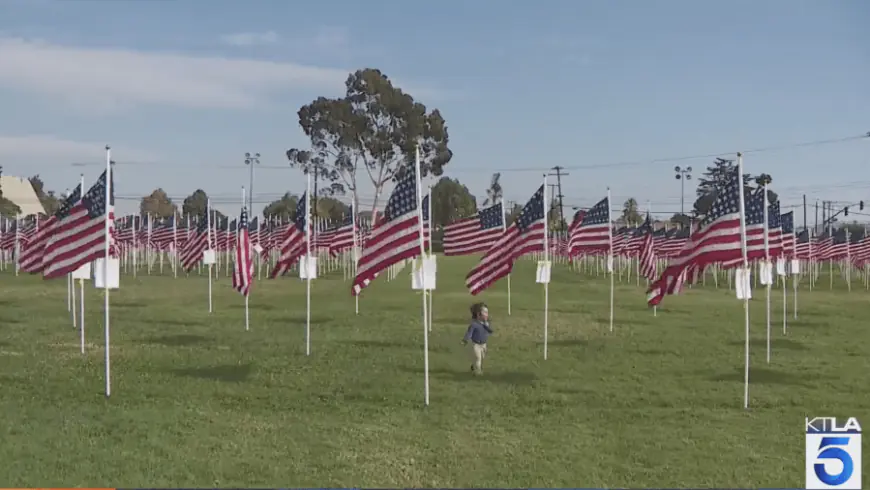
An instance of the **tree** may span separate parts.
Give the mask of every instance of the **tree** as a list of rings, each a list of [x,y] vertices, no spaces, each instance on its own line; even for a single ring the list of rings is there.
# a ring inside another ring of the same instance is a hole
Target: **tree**
[[[161,218],[168,218],[174,216],[177,212],[177,208],[162,188],[157,188],[151,194],[142,198],[140,204],[140,213],[142,216],[149,215]]]
[[[672,224],[678,224],[682,229],[686,229],[691,225],[692,221],[692,217],[688,215],[679,213],[675,213],[669,220]]]
[[[726,184],[729,177],[736,167],[734,160],[729,160],[721,158],[716,158],[712,165],[707,167],[706,171],[702,174],[696,192],[697,198],[693,206],[694,213],[700,217],[706,216],[716,198],[716,189],[722,187]],[[752,188],[749,184],[752,180],[750,174],[743,174],[744,191],[746,196],[750,195]]]
[[[197,189],[183,200],[182,207],[182,214],[189,216],[200,216],[204,214],[208,206],[209,199],[207,193],[201,189]]]
[[[44,188],[44,183],[38,174],[28,179],[39,201],[47,215],[53,215],[60,207],[60,203],[57,197],[53,191],[46,191]],[[82,191],[86,193],[86,189]]]
[[[21,210],[19,206],[3,197],[2,186],[0,184],[0,216],[11,218],[17,217],[21,212]],[[2,181],[2,166],[0,166],[0,181]]]
[[[644,217],[640,214],[637,201],[633,198],[630,198],[624,202],[623,209],[621,217],[627,226],[637,226],[641,224],[644,219]]]
[[[506,212],[506,220],[505,222],[508,226],[513,223],[517,216],[522,212],[523,206],[519,204],[513,204],[511,207],[509,212]]]
[[[474,215],[477,211],[476,199],[470,192],[467,187],[461,184],[458,180],[444,176],[431,189],[433,227],[442,227],[459,219]]]
[[[558,198],[554,197],[551,201],[549,206],[547,223],[548,225],[548,230],[560,230],[558,231],[566,230],[567,226],[561,218]]]
[[[407,166],[414,163],[415,148],[419,147],[421,162],[421,177],[428,175],[440,176],[452,157],[445,121],[437,109],[427,113],[426,107],[398,88],[380,70],[367,68],[352,73],[347,77],[345,97],[332,99],[321,97],[302,107],[298,112],[299,123],[310,142],[311,150],[291,149],[286,152],[290,164],[330,182],[329,192],[336,193],[358,190],[356,172],[360,165],[366,170],[375,190],[372,210],[376,209],[385,183],[402,177]]]
[[[316,210],[315,215],[319,217],[324,218],[332,222],[340,222],[349,210],[349,206],[334,198],[326,196],[328,197],[318,197],[316,204]]]
[[[264,208],[263,212],[264,218],[280,218],[283,220],[294,219],[296,214],[296,208],[298,201],[298,197],[293,195],[292,196],[289,192],[284,194],[281,198],[270,203]]]
[[[484,207],[493,205],[497,203],[502,199],[503,195],[503,190],[500,184],[500,173],[494,173],[492,176],[490,185],[486,192],[487,192],[487,198],[484,200],[483,205]]]

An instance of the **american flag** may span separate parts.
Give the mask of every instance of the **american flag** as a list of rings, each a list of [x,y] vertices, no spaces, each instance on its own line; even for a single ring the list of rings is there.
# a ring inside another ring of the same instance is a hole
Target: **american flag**
[[[715,200],[707,217],[701,222],[697,231],[693,233],[681,251],[670,262],[660,278],[651,285],[648,291],[648,302],[650,306],[658,305],[665,295],[678,293],[690,267],[700,271],[712,263],[732,261],[742,257],[742,243],[740,229],[740,187],[742,180],[736,167],[722,187],[718,188]]]
[[[112,225],[111,209],[107,209],[106,200],[108,191],[110,207],[114,205],[114,188],[111,175],[107,184],[107,171],[104,171],[97,181],[83,197],[74,205],[68,208],[64,206],[63,211],[57,215],[57,220],[51,230],[51,235],[45,245],[42,264],[44,278],[48,279],[61,277],[74,271],[83,265],[91,262],[105,255],[107,251],[107,246],[111,247],[111,231],[107,237],[106,224]]]
[[[356,215],[353,205],[351,205],[347,212],[343,215],[341,223],[336,227],[329,243],[329,251],[331,255],[335,256],[344,251],[352,249],[354,245],[354,234],[358,233],[358,229]]]
[[[472,217],[461,219],[444,227],[443,242],[443,249],[446,256],[468,255],[487,251],[505,230],[503,205],[500,203],[480,211]]]
[[[640,275],[652,281],[654,280],[657,272],[656,257],[654,248],[654,240],[651,219],[648,212],[645,222],[639,229],[642,237],[638,259]]]
[[[209,209],[207,208],[198,218],[198,222],[194,234],[190,239],[186,240],[180,254],[180,258],[183,270],[190,272],[202,259],[204,251],[211,249],[211,243],[209,229]]]
[[[794,220],[794,211],[785,213],[780,216],[781,232],[783,255],[790,257],[795,257],[795,251]]]
[[[405,176],[398,182],[389,199],[383,215],[378,217],[377,223],[372,230],[371,234],[364,244],[358,264],[357,274],[353,282],[351,293],[357,296],[382,271],[392,265],[419,255],[421,247],[420,239],[421,213],[424,220],[428,218],[425,200],[423,209],[418,209],[417,182],[416,168],[411,165]],[[423,248],[427,246],[424,233]]]
[[[746,201],[745,214],[747,257],[747,261],[754,261],[765,258],[764,198],[764,190],[760,189],[749,197]],[[732,268],[741,265],[743,261],[742,255],[734,258],[727,261],[723,261],[722,268]]]
[[[812,242],[809,231],[805,229],[795,237],[795,244],[794,253],[796,258],[807,260],[814,258],[812,251]]]
[[[780,210],[781,210],[779,200],[769,204],[768,211],[768,245],[770,257],[779,257],[783,255],[783,235]]]
[[[65,199],[62,205],[55,214],[43,223],[40,224],[39,229],[33,236],[21,253],[19,264],[20,269],[33,274],[44,272],[43,259],[45,251],[45,246],[52,234],[54,226],[57,222],[60,215],[69,213],[71,208],[81,199],[81,185],[78,185]]]
[[[611,247],[611,228],[609,198],[604,198],[584,214],[580,222],[571,232],[568,248],[572,256],[580,255],[591,252],[609,251]]]
[[[521,256],[528,253],[544,251],[544,244],[547,230],[545,217],[544,186],[542,185],[535,193],[519,214],[516,219],[501,235],[487,251],[476,266],[466,275],[466,284],[472,295],[477,295],[501,278],[510,274],[515,260]]]
[[[311,226],[309,217],[308,204],[308,196],[306,191],[297,203],[295,220],[293,226],[288,227],[279,245],[280,256],[273,269],[270,275],[271,280],[286,273],[299,259],[307,251],[306,232],[306,228],[310,231]]]
[[[243,205],[238,224],[238,231],[236,238],[235,258],[232,281],[233,288],[245,296],[249,295],[250,290],[253,279],[253,261],[252,257],[253,251],[249,233],[247,210]]]

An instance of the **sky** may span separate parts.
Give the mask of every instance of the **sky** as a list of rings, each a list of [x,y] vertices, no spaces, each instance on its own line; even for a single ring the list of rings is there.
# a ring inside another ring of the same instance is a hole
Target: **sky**
[[[302,173],[287,165],[286,149],[309,147],[295,112],[318,96],[340,97],[349,71],[376,67],[429,108],[438,108],[447,120],[453,157],[444,174],[462,181],[481,202],[494,172],[501,172],[505,200],[526,202],[551,167],[566,167],[562,183],[565,207],[590,206],[611,191],[614,209],[631,196],[656,213],[680,212],[682,183],[675,179],[674,166],[692,167],[694,180],[717,154],[743,152],[746,173],[769,173],[787,211],[807,197],[809,207],[824,199],[846,203],[866,199],[870,210],[870,139],[841,140],[870,132],[870,3],[857,0],[830,2],[782,0],[715,2],[664,0],[655,2],[550,0],[539,2],[468,1],[400,2],[229,0],[0,0],[0,161],[5,175],[40,175],[49,189],[61,191],[97,178],[105,161],[104,145],[111,144],[119,215],[135,211],[140,197],[160,186],[178,203],[198,187],[207,191],[222,212],[238,214],[241,189],[250,180],[244,152],[261,153],[253,187],[255,212],[285,192],[302,193],[306,184]],[[363,205],[372,206],[373,186],[364,183],[359,194]],[[694,181],[686,181],[685,208],[694,201]]]

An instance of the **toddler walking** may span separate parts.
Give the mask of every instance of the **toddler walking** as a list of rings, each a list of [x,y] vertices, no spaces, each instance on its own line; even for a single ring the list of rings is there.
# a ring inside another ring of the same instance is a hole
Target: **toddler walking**
[[[483,303],[475,303],[470,307],[472,319],[465,336],[462,341],[464,346],[471,340],[473,364],[471,366],[471,372],[477,375],[482,374],[482,364],[487,352],[487,341],[488,337],[493,331],[489,322],[488,307]]]

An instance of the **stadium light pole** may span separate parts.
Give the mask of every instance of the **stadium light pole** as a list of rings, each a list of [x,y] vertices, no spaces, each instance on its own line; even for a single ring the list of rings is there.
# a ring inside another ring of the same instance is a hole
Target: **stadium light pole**
[[[248,199],[248,215],[250,216],[252,212],[253,189],[254,175],[254,166],[259,163],[260,154],[256,153],[252,154],[247,152],[245,154],[245,164],[249,166],[249,176]]]
[[[675,174],[675,178],[681,181],[681,215],[685,215],[684,206],[685,180],[691,180],[692,167],[681,168],[679,165],[674,167]]]

